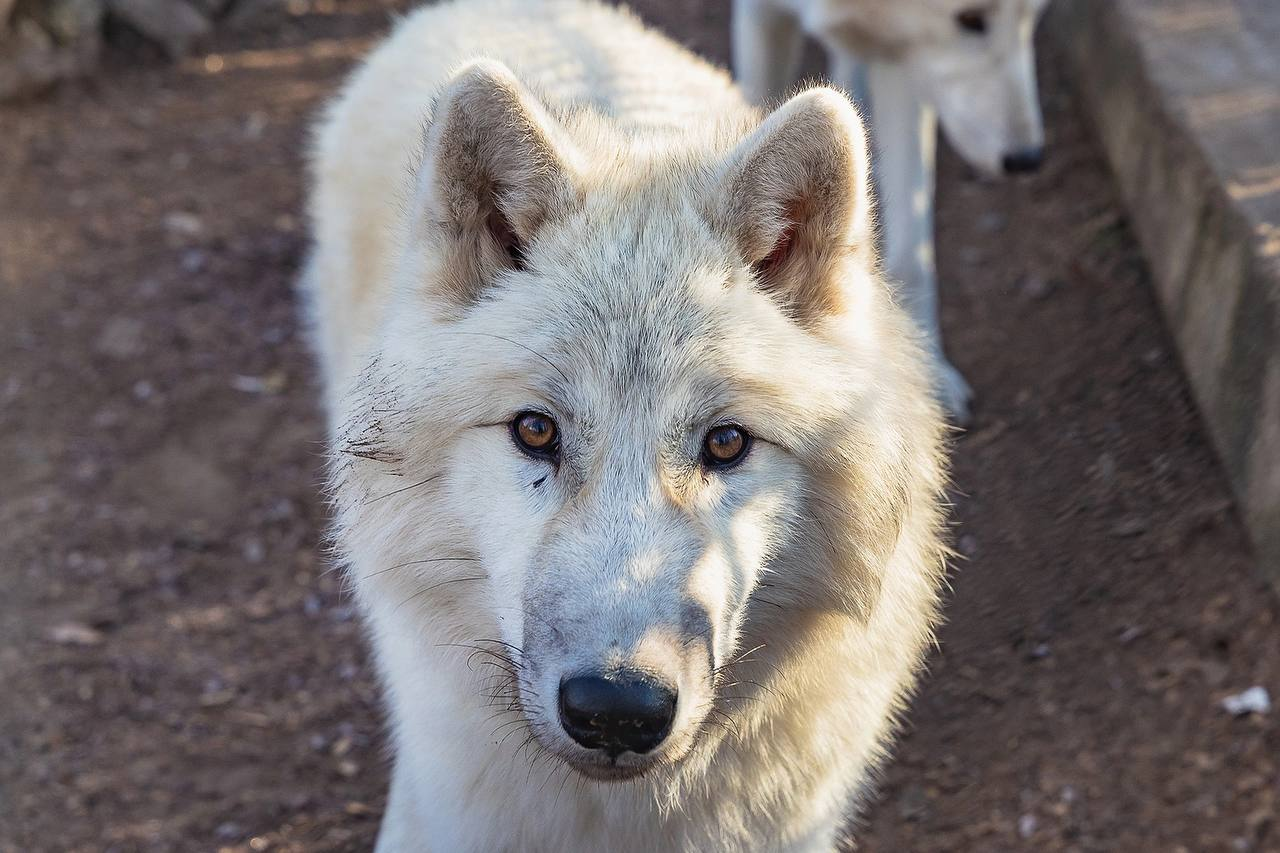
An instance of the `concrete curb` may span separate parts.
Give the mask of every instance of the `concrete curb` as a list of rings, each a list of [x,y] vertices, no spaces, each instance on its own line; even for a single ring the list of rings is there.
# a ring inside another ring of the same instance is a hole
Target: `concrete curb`
[[[1046,17],[1043,34],[1060,45],[1109,159],[1155,279],[1159,297],[1198,404],[1231,481],[1265,573],[1280,586],[1280,4],[1258,0],[1058,0]]]

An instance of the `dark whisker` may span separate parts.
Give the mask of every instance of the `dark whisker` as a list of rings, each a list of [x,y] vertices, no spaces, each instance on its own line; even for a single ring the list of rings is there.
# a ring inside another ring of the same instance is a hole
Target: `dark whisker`
[[[366,506],[415,488],[428,484],[440,478],[442,474],[436,474],[419,482],[402,487],[376,497],[368,499],[365,503]]]
[[[522,343],[502,336],[490,333],[472,331],[470,332],[458,332],[456,334],[483,336],[501,340],[523,349],[543,361],[558,373],[565,382],[570,382],[569,378],[557,365],[544,355]]]
[[[446,580],[438,582],[415,593],[397,605],[397,610],[409,602],[441,587],[452,584],[462,582],[483,580],[487,578],[487,575],[475,576],[456,578]]]
[[[362,580],[396,570],[412,566],[443,562],[479,562],[479,557],[440,557],[410,561],[385,568],[362,576]]]

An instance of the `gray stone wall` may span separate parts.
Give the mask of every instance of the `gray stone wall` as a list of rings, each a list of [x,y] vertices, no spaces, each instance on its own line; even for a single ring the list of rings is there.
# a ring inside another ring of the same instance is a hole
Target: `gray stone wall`
[[[1198,403],[1237,496],[1264,571],[1280,585],[1280,3],[1267,0],[1060,0],[1044,23],[1047,35],[1062,45],[1110,161],[1153,273],[1159,297]]]

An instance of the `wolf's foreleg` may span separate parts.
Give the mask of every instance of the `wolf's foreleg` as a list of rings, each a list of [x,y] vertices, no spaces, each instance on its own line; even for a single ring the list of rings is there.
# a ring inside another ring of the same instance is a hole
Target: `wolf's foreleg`
[[[870,114],[874,174],[880,214],[882,250],[886,270],[898,289],[898,300],[923,332],[935,367],[934,386],[939,399],[956,423],[967,423],[972,390],[944,354],[939,317],[933,217],[937,126],[935,110],[920,98],[906,69],[896,63],[870,62],[865,65],[866,108]]]

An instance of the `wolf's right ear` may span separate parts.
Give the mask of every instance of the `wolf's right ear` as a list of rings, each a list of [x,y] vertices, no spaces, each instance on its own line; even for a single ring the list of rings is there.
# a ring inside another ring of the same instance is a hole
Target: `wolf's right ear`
[[[707,218],[734,242],[743,260],[751,266],[758,286],[778,300],[784,309],[803,322],[842,310],[844,302],[843,262],[855,253],[864,253],[869,264],[874,252],[868,154],[863,123],[847,97],[832,89],[817,86],[788,100],[737,146],[725,161]]]
[[[441,275],[434,283],[443,298],[462,304],[473,302],[503,269],[523,269],[525,250],[541,225],[570,204],[574,194],[569,163],[571,148],[557,122],[504,64],[491,60],[478,60],[458,70],[439,97],[425,135],[425,151],[418,177],[415,228],[423,229],[443,256]]]

